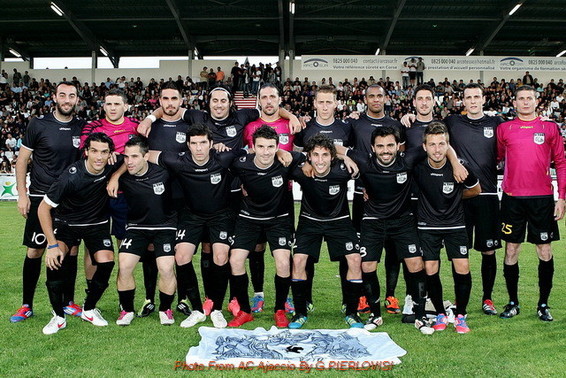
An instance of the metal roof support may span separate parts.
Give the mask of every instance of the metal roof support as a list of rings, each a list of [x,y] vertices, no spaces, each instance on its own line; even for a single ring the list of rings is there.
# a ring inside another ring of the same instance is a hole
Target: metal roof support
[[[505,5],[502,9],[503,13],[503,17],[500,21],[484,40],[480,40],[478,44],[478,48],[480,51],[484,51],[486,47],[490,44],[493,39],[505,24],[511,16],[509,13],[517,4],[519,2],[516,0],[512,0]]]
[[[391,39],[392,34],[395,28],[397,22],[406,2],[406,0],[399,0],[399,1],[393,15],[393,17],[390,24],[386,35],[381,46],[382,50],[386,50]]]

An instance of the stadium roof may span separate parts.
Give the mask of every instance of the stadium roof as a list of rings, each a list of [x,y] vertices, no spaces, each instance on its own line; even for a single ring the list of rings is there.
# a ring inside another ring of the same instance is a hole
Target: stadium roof
[[[483,0],[465,1],[443,0],[399,0],[395,1],[341,0],[93,0],[84,1],[64,0],[0,0],[0,50],[5,58],[15,56],[11,49],[25,58],[91,56],[93,50],[100,54],[103,48],[116,66],[121,56],[184,56],[196,51],[198,56],[262,56],[293,52],[296,56],[308,54],[343,55],[355,54],[372,55],[377,49],[390,55],[463,55],[473,47],[475,54],[510,56],[554,56],[565,49],[566,11],[563,0]],[[523,5],[512,15],[508,14],[519,2]],[[57,8],[62,15],[57,15],[53,8]]]

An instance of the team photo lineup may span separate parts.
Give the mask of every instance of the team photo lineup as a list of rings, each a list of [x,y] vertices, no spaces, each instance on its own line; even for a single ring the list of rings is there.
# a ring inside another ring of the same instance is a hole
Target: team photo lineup
[[[379,82],[362,86],[358,110],[343,118],[339,117],[340,92],[332,82],[313,86],[313,116],[297,116],[282,106],[284,87],[269,81],[259,83],[250,91],[257,96],[257,109],[236,109],[232,89],[213,80],[207,87],[206,102],[201,109],[184,107],[183,89],[173,80],[156,85],[155,110],[141,122],[129,116],[134,105],[119,85],[111,85],[100,96],[104,112],[102,118],[89,122],[77,116],[80,88],[70,80],[53,85],[54,112],[32,118],[25,130],[15,165],[19,213],[26,218],[22,244],[27,248],[22,271],[22,304],[10,318],[11,323],[33,320],[35,291],[45,263],[47,293],[53,316],[41,331],[48,336],[67,327],[67,318],[75,316],[95,326],[126,326],[157,311],[160,324],[195,328],[209,318],[214,328],[239,327],[254,320],[254,314],[273,311],[273,324],[279,328],[317,328],[316,301],[332,301],[346,328],[381,329],[384,324],[383,310],[427,336],[449,328],[460,334],[470,333],[466,308],[478,305],[484,314],[509,319],[523,313],[546,322],[553,321],[549,303],[555,266],[551,242],[559,240],[558,222],[564,217],[566,190],[566,162],[563,137],[557,124],[539,112],[539,95],[534,85],[517,85],[510,100],[516,116],[507,120],[485,113],[487,98],[483,85],[473,82],[460,87],[463,112],[436,118],[436,88],[418,81],[407,100],[415,111],[397,120],[389,116],[391,91]],[[524,241],[534,244],[538,260],[538,302],[536,308],[521,308],[519,297],[519,254]],[[328,299],[312,296],[319,258],[334,261],[342,294]],[[469,303],[473,283],[469,260],[481,255],[481,281],[473,281],[483,292],[480,303]],[[107,290],[114,290],[115,276],[120,311],[102,314],[96,305]],[[440,272],[441,259],[451,266],[455,304],[447,303]],[[85,302],[75,301],[75,291],[81,243],[84,249]],[[274,259],[274,292],[264,291],[266,259]],[[493,303],[493,290],[507,291],[508,303]],[[404,304],[394,295],[399,278],[405,280]],[[300,185],[300,209],[296,215],[293,186]],[[494,286],[498,270],[503,272],[505,288]],[[498,171],[503,173],[501,201],[498,195]],[[347,198],[349,181],[354,180],[353,200]],[[143,282],[135,282],[135,269],[143,270]],[[496,251],[504,254],[503,267],[497,265]],[[553,188],[552,168],[555,172],[557,187]]]

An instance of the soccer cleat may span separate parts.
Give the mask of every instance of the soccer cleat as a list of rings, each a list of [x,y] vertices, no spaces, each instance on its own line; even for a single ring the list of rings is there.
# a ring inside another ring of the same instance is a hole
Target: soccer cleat
[[[171,309],[167,309],[166,311],[159,311],[159,316],[161,325],[170,325],[174,324],[175,320],[174,321],[173,313]]]
[[[235,317],[235,318],[228,323],[228,327],[239,327],[244,324],[246,323],[254,320],[253,316],[249,313],[244,312],[240,310],[238,314]]]
[[[508,319],[513,317],[519,314],[520,313],[520,309],[519,305],[518,305],[513,302],[509,302],[504,308],[504,311],[500,313],[500,318],[503,318]]]
[[[146,299],[142,307],[139,311],[137,316],[140,317],[146,317],[148,316],[155,311],[155,306],[153,302],[151,300],[147,299]]]
[[[276,327],[281,328],[287,328],[289,325],[289,321],[286,315],[285,310],[277,310],[274,315],[275,325]]]
[[[206,315],[205,315],[201,312],[197,310],[193,311],[192,311],[191,315],[188,318],[181,322],[180,326],[184,328],[189,328],[194,326],[198,323],[204,322],[206,319]]]
[[[82,308],[78,305],[73,302],[69,302],[69,304],[68,305],[63,307],[65,314],[72,316],[80,317],[82,314]]]
[[[427,335],[431,335],[435,332],[435,328],[431,327],[430,323],[426,317],[421,318],[423,319],[416,319],[414,323],[416,329],[417,329],[423,334]]]
[[[295,314],[292,319],[288,326],[288,328],[293,329],[300,329],[307,321],[308,320],[307,316],[300,314]]]
[[[204,315],[209,316],[213,308],[213,301],[210,299],[208,298],[207,297],[203,303],[203,309]]]
[[[23,321],[27,319],[33,315],[33,312],[31,308],[27,305],[23,305],[10,317],[10,321],[14,323]]]
[[[398,299],[392,296],[388,296],[390,297],[387,297],[384,303],[387,312],[391,314],[398,314],[402,311],[401,310],[399,306],[399,302]]]
[[[186,299],[180,300],[176,307],[176,311],[180,312],[181,313],[186,316],[190,316],[191,312],[190,308]]]
[[[351,314],[353,315],[347,315],[344,319],[347,325],[349,325],[350,328],[364,328],[364,325],[360,317],[356,314]]]
[[[288,297],[285,303],[285,312],[293,314],[295,311],[295,307],[293,301],[294,300],[290,297]]]
[[[357,312],[360,313],[368,313],[370,312],[370,308],[367,302],[367,298],[365,296],[361,296],[359,299],[358,303]]]
[[[46,326],[42,329],[43,334],[48,335],[57,333],[60,329],[62,329],[66,327],[66,321],[65,317],[61,317],[53,313],[53,315],[54,315]]]
[[[412,297],[411,295],[407,295],[405,298],[404,306],[403,307],[402,314],[406,315],[410,315],[414,313],[413,310],[413,303]]]
[[[483,312],[487,315],[497,315],[497,310],[496,310],[492,301],[493,300],[487,299],[483,301],[482,308]]]
[[[255,313],[263,312],[264,302],[264,296],[262,295],[256,295],[252,298],[252,303],[251,310],[254,314]]]
[[[383,318],[380,316],[376,316],[372,313],[363,328],[369,331],[373,330],[382,325],[383,325]]]
[[[129,326],[133,320],[135,316],[135,314],[132,310],[132,312],[121,311],[117,320],[116,319],[116,324],[120,326]]]
[[[455,319],[454,326],[456,330],[457,333],[462,334],[468,333],[470,332],[470,328],[468,326],[466,322],[466,316],[461,314],[458,314]]]
[[[315,309],[314,304],[312,302],[308,302],[307,300],[307,307],[306,305],[307,311],[307,313],[310,313],[314,311]]]
[[[444,314],[438,314],[435,319],[432,327],[433,327],[435,331],[442,331],[446,329],[448,323],[448,319],[446,315]]]
[[[96,326],[107,326],[108,322],[103,318],[100,312],[97,308],[95,308],[91,310],[84,310],[83,308],[83,311],[81,315],[81,319],[90,323]]]
[[[234,317],[236,317],[240,311],[240,306],[236,298],[235,297],[229,302],[228,307],[228,311],[230,311]]]
[[[213,310],[210,315],[210,317],[215,328],[226,328],[227,326],[227,322],[225,318],[220,310]]]
[[[547,322],[553,321],[554,320],[549,310],[550,308],[545,304],[543,304],[537,307],[537,313],[540,320]]]

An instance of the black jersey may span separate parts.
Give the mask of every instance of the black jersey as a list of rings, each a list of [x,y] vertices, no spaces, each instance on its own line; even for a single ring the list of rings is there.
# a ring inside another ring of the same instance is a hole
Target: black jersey
[[[330,139],[336,144],[348,147],[353,146],[353,136],[352,127],[349,122],[342,120],[335,120],[332,124],[324,126],[319,124],[315,118],[307,123],[306,128],[296,135],[293,144],[299,147],[304,147],[306,143],[315,135],[320,134],[327,136]]]
[[[138,176],[127,173],[122,175],[120,179],[120,187],[124,193],[128,207],[127,216],[127,229],[148,229],[175,228],[177,222],[176,213],[172,199],[169,173],[164,169],[149,162],[147,171],[142,175]]]
[[[297,166],[305,161],[305,157],[302,153],[291,152],[293,159],[292,163],[287,167],[283,166],[276,158],[273,164],[267,168],[258,168],[254,162],[255,154],[252,154],[236,159],[232,165],[232,169],[242,182],[247,193],[242,199],[241,208],[239,215],[243,217],[258,220],[266,220],[288,215],[291,210],[288,208],[289,200],[288,196],[293,194],[289,190],[289,180],[291,173]]]
[[[410,149],[422,146],[423,142],[424,131],[429,124],[435,120],[425,122],[416,120],[410,128],[406,129],[406,149]]]
[[[174,121],[168,121],[160,119],[152,123],[151,130],[148,136],[149,150],[166,151],[178,153],[188,151],[187,140],[187,132],[190,125],[182,119]]]
[[[300,216],[313,220],[330,221],[346,218],[350,216],[347,198],[348,182],[351,178],[347,168],[341,160],[334,161],[328,174],[323,177],[316,176],[313,178],[305,176],[299,166],[294,169],[292,176],[301,186],[302,196]]]
[[[368,196],[368,200],[364,204],[363,219],[396,219],[411,213],[410,198],[413,176],[412,170],[417,163],[426,157],[423,149],[413,149],[406,152],[398,152],[394,161],[388,166],[381,165],[374,154],[366,155],[358,151],[348,151],[347,154],[358,164],[361,180]]]
[[[502,118],[486,116],[476,120],[471,119],[464,115],[451,115],[444,120],[448,127],[450,135],[450,144],[455,150],[458,156],[467,161],[477,178],[479,178],[482,189],[482,194],[497,195],[497,149],[496,130],[498,125],[502,122]]]
[[[85,121],[78,118],[74,118],[68,122],[62,122],[56,119],[52,113],[47,115],[32,119],[29,124],[22,142],[22,146],[33,152],[31,167],[30,182],[30,195],[41,196],[46,193],[57,178],[69,165],[77,161],[80,157],[80,137]]]
[[[462,161],[462,163],[469,173],[467,178],[463,183],[459,183],[454,179],[452,166],[448,160],[441,168],[432,168],[427,159],[415,166],[414,173],[415,180],[420,190],[417,209],[418,229],[456,229],[465,227],[464,218],[464,213],[462,201],[462,196],[464,188],[471,188],[480,183],[467,163]]]
[[[231,111],[226,119],[222,120],[214,120],[208,113],[196,110],[187,110],[184,114],[184,119],[187,123],[192,124],[197,122],[204,123],[212,131],[214,143],[222,143],[232,149],[239,149],[243,147],[243,132],[246,125],[251,122],[259,119],[259,111],[256,109],[242,109],[237,111]]]
[[[120,163],[113,165],[106,165],[103,171],[97,175],[91,174],[86,167],[86,159],[81,159],[68,167],[56,180],[51,186],[45,195],[44,200],[51,206],[55,208],[54,217],[55,220],[72,226],[101,224],[109,221],[107,207],[108,197],[106,189],[107,182],[111,174],[121,166],[122,159],[119,159]]]
[[[202,216],[212,215],[225,211],[229,208],[231,180],[231,176],[228,169],[236,157],[240,157],[246,155],[246,151],[242,149],[237,149],[222,153],[211,150],[208,162],[201,166],[195,163],[190,152],[177,154],[169,152],[162,152],[158,158],[158,164],[176,173],[182,188],[186,204],[190,212]]]
[[[349,121],[352,125],[354,137],[354,148],[359,151],[367,155],[372,152],[371,145],[371,137],[373,130],[377,127],[389,126],[398,130],[401,138],[401,143],[404,143],[405,139],[405,127],[398,121],[386,116],[378,119],[377,118],[373,118],[364,113],[357,120],[351,119]]]

